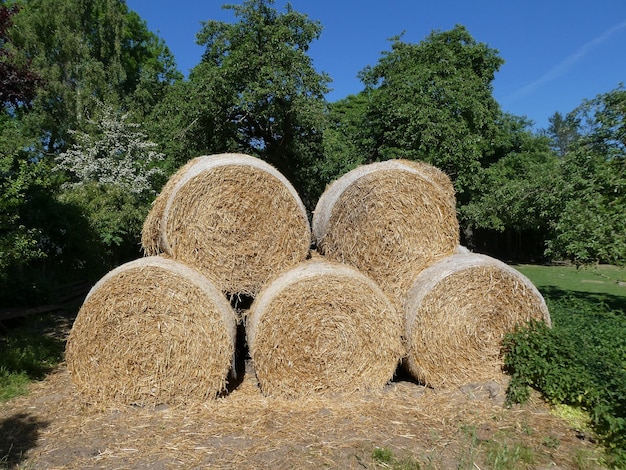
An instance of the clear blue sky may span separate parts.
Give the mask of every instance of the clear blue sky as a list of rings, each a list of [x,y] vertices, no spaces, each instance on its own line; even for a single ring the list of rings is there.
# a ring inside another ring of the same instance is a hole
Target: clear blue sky
[[[487,0],[463,1],[451,0],[291,0],[292,8],[320,22],[324,28],[320,39],[313,43],[309,51],[316,70],[328,73],[333,80],[329,101],[335,101],[363,90],[356,74],[366,66],[376,64],[382,52],[390,49],[389,38],[404,32],[403,40],[417,44],[433,30],[449,30],[456,24],[464,25],[476,40],[498,50],[505,63],[497,74],[494,83],[494,96],[506,112],[532,119],[537,129],[547,127],[549,117],[556,111],[566,114],[584,101],[616,88],[620,82],[626,83],[626,0],[529,0],[525,1]],[[149,28],[163,39],[174,54],[179,69],[185,74],[199,62],[203,50],[194,41],[203,20],[235,21],[231,11],[220,8],[224,3],[241,4],[242,0],[127,0],[128,6],[146,20]],[[274,7],[283,12],[286,1],[276,0]]]

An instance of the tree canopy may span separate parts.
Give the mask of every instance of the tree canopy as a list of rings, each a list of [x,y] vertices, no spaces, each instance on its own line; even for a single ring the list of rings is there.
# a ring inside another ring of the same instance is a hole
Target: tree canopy
[[[360,72],[363,89],[331,104],[325,99],[332,78],[315,69],[308,48],[322,35],[322,25],[287,5],[281,11],[272,0],[247,0],[223,7],[234,13],[232,22],[205,20],[196,36],[205,53],[185,80],[166,45],[123,0],[0,1],[0,273],[1,292],[19,296],[19,286],[37,286],[44,273],[67,271],[78,277],[87,265],[105,269],[137,255],[141,223],[160,184],[189,159],[209,153],[240,152],[258,156],[279,169],[293,184],[310,210],[328,183],[360,164],[396,158],[427,161],[450,175],[457,191],[457,208],[465,242],[489,254],[489,241],[516,238],[515,247],[507,242],[505,256],[572,260],[577,264],[626,262],[626,92],[623,86],[591,98],[566,114],[555,112],[546,131],[534,132],[528,118],[503,113],[493,95],[493,79],[504,62],[497,50],[473,38],[461,24],[448,31],[434,31],[418,43],[407,43],[401,34],[391,39],[389,50]]]
[[[369,102],[367,120],[373,145],[367,155],[367,161],[401,158],[426,161],[442,169],[455,180],[457,190],[461,193],[468,189],[479,169],[493,158],[489,149],[498,132],[497,121],[501,113],[499,106],[492,93],[492,82],[503,61],[496,50],[476,41],[463,26],[458,25],[449,31],[434,31],[420,43],[410,44],[398,37],[393,40],[390,51],[384,53],[376,65],[364,69],[361,74]]]
[[[234,14],[236,22],[228,23],[212,20],[204,22],[196,41],[205,48],[201,62],[192,70],[188,81],[178,85],[155,112],[156,120],[165,123],[165,128],[160,133],[168,139],[178,136],[179,147],[171,150],[179,151],[177,167],[189,157],[211,152],[238,151],[258,156],[273,165],[288,177],[297,188],[306,193],[308,166],[321,155],[321,144],[325,105],[324,95],[328,90],[329,76],[316,71],[307,53],[311,42],[318,38],[322,29],[320,24],[297,12],[288,4],[284,13],[273,8],[274,0],[248,0],[239,5],[226,5]]]

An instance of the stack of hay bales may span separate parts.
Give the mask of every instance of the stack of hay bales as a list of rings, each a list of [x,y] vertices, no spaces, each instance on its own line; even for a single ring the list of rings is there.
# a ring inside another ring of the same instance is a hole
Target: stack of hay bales
[[[474,254],[459,245],[459,227],[456,215],[456,200],[452,182],[442,171],[424,163],[393,160],[359,167],[333,182],[321,197],[315,210],[312,224],[314,236],[321,254],[330,259],[349,264],[374,279],[404,316],[405,364],[408,371],[420,382],[436,387],[454,386],[493,379],[501,368],[501,346],[503,337],[518,325],[533,319],[550,323],[550,317],[542,296],[527,278],[507,265],[487,256]]]
[[[499,346],[503,335],[519,323],[534,318],[550,321],[543,299],[526,278],[495,260],[475,255],[460,247],[455,194],[450,178],[429,164],[397,160],[360,166],[332,183],[321,197],[314,212],[311,226],[301,199],[287,179],[269,164],[245,154],[220,154],[193,159],[172,176],[155,201],[142,229],[142,245],[147,257],[116,268],[97,283],[84,301],[67,343],[67,362],[73,381],[88,399],[104,403],[179,404],[214,397],[225,389],[236,351],[237,323],[243,320],[249,351],[261,391],[266,395],[292,398],[315,394],[334,394],[383,388],[403,361],[415,378],[431,386],[448,386],[485,379],[500,363]],[[249,310],[239,319],[229,300],[243,296],[253,299]],[[317,243],[319,253],[311,252],[311,242]]]

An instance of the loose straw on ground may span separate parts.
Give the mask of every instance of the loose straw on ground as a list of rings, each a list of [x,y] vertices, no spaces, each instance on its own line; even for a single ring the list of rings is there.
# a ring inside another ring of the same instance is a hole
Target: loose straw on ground
[[[160,257],[147,257],[121,265],[103,277],[90,291],[81,308],[68,338],[66,350],[67,365],[74,383],[87,402],[105,404],[131,404],[146,405],[191,403],[213,398],[225,388],[235,349],[236,325],[235,314],[223,294],[207,279],[197,272],[175,261]]]
[[[200,157],[190,162],[175,174],[158,197],[143,227],[142,244],[147,254],[164,253],[198,270],[213,281],[226,294],[241,294],[254,296],[269,279],[296,265],[308,257],[311,241],[311,234],[307,213],[299,196],[287,179],[273,167],[258,158],[240,154],[221,154]]]
[[[293,398],[316,394],[343,394],[363,390],[380,389],[391,379],[404,352],[402,340],[403,318],[375,283],[352,267],[318,259],[305,262],[269,283],[252,304],[246,327],[250,353],[261,389],[265,395]]]
[[[313,216],[313,232],[320,251],[328,259],[352,265],[378,283],[396,305],[400,305],[412,279],[422,270],[435,261],[452,254],[459,243],[459,227],[456,215],[454,189],[448,177],[438,169],[425,163],[400,160],[392,160],[361,166],[344,175],[329,186],[319,200]]]
[[[526,277],[506,264],[488,256],[464,252],[458,253],[439,261],[423,271],[415,278],[405,304],[405,331],[407,346],[406,366],[413,376],[425,384],[435,387],[449,387],[490,380],[501,373],[502,361],[501,347],[504,335],[514,330],[515,326],[534,320],[544,321],[550,326],[550,316],[543,298],[538,290]]]

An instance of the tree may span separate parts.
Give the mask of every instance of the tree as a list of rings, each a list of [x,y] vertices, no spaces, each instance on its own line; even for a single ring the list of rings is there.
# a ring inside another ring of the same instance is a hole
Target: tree
[[[239,151],[258,156],[276,167],[300,190],[306,190],[312,164],[321,154],[321,145],[328,77],[315,71],[310,58],[307,54],[310,43],[319,37],[322,28],[320,24],[295,11],[288,5],[283,13],[273,8],[274,0],[248,0],[239,5],[225,5],[226,9],[232,10],[238,22],[232,24],[210,20],[205,22],[197,36],[197,43],[205,47],[201,63],[192,70],[189,81],[176,89],[157,111],[154,118],[168,127],[159,133],[169,137],[176,135],[183,139],[188,148],[185,157],[227,151]],[[178,161],[176,167],[185,162]]]
[[[453,178],[459,195],[465,198],[464,192],[471,188],[482,166],[487,166],[493,156],[490,151],[490,146],[497,133],[496,121],[502,112],[492,94],[492,84],[495,73],[503,63],[496,50],[475,41],[465,27],[456,25],[451,31],[433,32],[419,44],[404,43],[399,36],[393,39],[391,51],[385,52],[377,64],[362,71],[361,77],[366,87],[365,93],[370,101],[367,118],[374,143],[367,157],[368,161],[402,158],[426,161],[440,168]]]
[[[86,2],[79,0],[62,0],[51,2],[44,0],[29,0],[15,17],[15,26],[12,31],[15,46],[21,56],[31,58],[33,69],[46,79],[46,84],[39,89],[27,122],[33,134],[38,136],[43,154],[54,154],[64,150],[73,142],[68,131],[82,129],[100,101],[125,110],[145,114],[160,100],[170,83],[181,76],[174,68],[173,58],[161,40],[147,29],[146,23],[126,7],[124,0],[98,0]]]
[[[465,229],[466,243],[479,250],[497,256],[505,256],[509,259],[539,259],[544,256],[545,244],[552,234],[551,222],[556,218],[555,209],[560,199],[555,190],[559,180],[559,160],[551,150],[549,140],[546,136],[532,134],[531,122],[524,118],[505,114],[498,122],[501,130],[500,135],[493,143],[498,160],[483,171],[480,181],[472,192],[471,199],[459,208],[459,215]]]
[[[561,204],[556,212],[559,216],[553,220],[555,236],[548,242],[548,252],[553,256],[569,259],[578,264],[585,264],[602,262],[621,264],[626,263],[626,90],[621,86],[585,102],[571,113],[582,125],[583,131],[561,163],[559,192]]]
[[[551,139],[551,144],[552,148],[560,157],[564,157],[568,152],[570,148],[579,136],[578,129],[580,124],[576,118],[570,114],[565,117],[559,112],[555,112],[549,119],[550,124],[544,133]]]
[[[19,6],[15,5],[9,6],[5,5],[3,0],[0,4],[0,104],[4,107],[10,106],[15,108],[21,106],[28,106],[35,96],[36,92],[36,87],[42,83],[41,77],[31,70],[29,61],[26,60],[20,61],[17,56],[11,45],[11,39],[9,36],[9,31],[13,23],[13,17],[19,10]]]
[[[326,185],[357,166],[366,162],[367,152],[372,146],[372,140],[368,132],[366,116],[369,102],[366,93],[360,93],[329,104],[327,124],[324,130],[323,142],[324,146],[323,159],[317,163],[318,167],[316,171],[319,176],[318,182],[319,192],[323,191]]]
[[[140,130],[140,125],[128,121],[128,114],[120,115],[107,105],[100,105],[98,119],[89,121],[93,128],[89,133],[77,132],[77,142],[69,149],[56,157],[56,171],[66,172],[73,176],[65,185],[66,191],[59,197],[62,202],[75,205],[83,209],[92,230],[98,236],[106,258],[111,267],[124,261],[123,257],[134,257],[138,255],[139,238],[143,221],[160,184],[163,171],[156,166],[165,156],[154,150],[155,144],[147,140],[147,135]]]
[[[36,94],[36,87],[43,83],[42,79],[30,69],[28,61],[19,59],[12,44],[12,40],[9,33],[15,16],[19,10],[19,5],[6,6],[3,0],[0,4],[0,104],[2,108],[0,112],[0,285],[7,281],[9,268],[17,268],[25,265],[32,260],[41,258],[45,255],[39,243],[41,232],[37,227],[27,227],[24,215],[25,209],[28,205],[29,194],[37,190],[44,176],[35,165],[28,161],[25,150],[31,143],[24,134],[20,119],[28,109]]]
[[[73,181],[67,185],[75,188],[88,183],[117,186],[126,191],[144,198],[154,197],[157,178],[164,172],[154,164],[164,159],[164,155],[155,151],[156,144],[147,140],[146,134],[141,131],[139,124],[128,122],[128,114],[119,115],[109,106],[102,104],[98,119],[88,121],[95,127],[91,133],[77,132],[77,142],[69,149],[56,157],[57,169],[66,171],[74,175]]]

